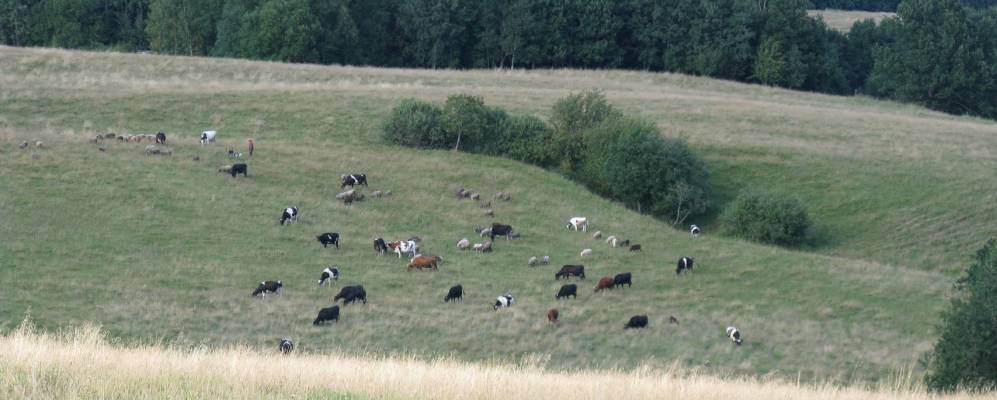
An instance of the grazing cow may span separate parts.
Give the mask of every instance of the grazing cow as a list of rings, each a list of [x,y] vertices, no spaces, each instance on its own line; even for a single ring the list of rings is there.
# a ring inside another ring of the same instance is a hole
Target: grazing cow
[[[292,341],[288,338],[282,338],[279,342],[279,350],[282,354],[286,355],[293,351],[294,345]]]
[[[673,316],[669,316],[669,323],[670,323],[678,325],[679,323],[678,319],[677,318]]]
[[[594,288],[594,292],[597,292],[608,289],[612,289],[614,286],[614,279],[610,277],[606,276],[600,279],[597,284]]]
[[[462,239],[458,241],[456,245],[459,250],[465,250],[469,248],[470,247],[470,243],[468,239],[466,238],[462,238]]]
[[[602,235],[601,231],[597,231],[592,235],[592,239],[595,240],[601,239]]]
[[[582,258],[591,257],[592,255],[592,249],[585,249],[580,252],[580,257]]]
[[[282,282],[278,280],[279,281],[264,281],[260,283],[256,289],[252,292],[251,296],[254,297],[259,296],[264,298],[269,293],[273,293],[278,295],[278,296],[282,294]]]
[[[340,309],[338,305],[330,307],[321,309],[312,324],[316,326],[328,321],[338,321],[340,313]]]
[[[249,156],[252,157],[254,153],[255,145],[255,143],[253,139],[248,139],[247,142],[247,148]]]
[[[232,165],[231,170],[229,171],[232,177],[235,178],[237,174],[243,174],[245,178],[248,177],[248,168],[246,163],[242,163]]]
[[[586,233],[588,223],[587,218],[583,217],[572,217],[567,225],[567,230],[572,230],[572,229],[576,231],[580,230]]]
[[[636,329],[641,328],[646,328],[648,324],[648,317],[645,315],[636,315],[631,318],[625,326],[624,330],[634,328]]]
[[[368,187],[366,175],[364,174],[356,174],[354,175],[342,175],[341,178],[342,180],[341,189],[347,186],[355,187],[361,185]]]
[[[209,131],[202,131],[200,139],[200,142],[202,146],[208,143],[210,143],[214,142],[218,131],[212,130]]]
[[[535,256],[533,256],[528,259],[528,266],[532,266],[530,267],[537,266],[539,263],[539,261],[537,257]]]
[[[632,274],[628,272],[627,273],[623,273],[615,275],[613,279],[613,286],[623,286],[624,284],[631,288],[632,284]]]
[[[155,137],[155,143],[160,144],[165,144],[166,142],[166,136],[164,132],[158,132]]]
[[[640,244],[634,244],[629,247],[629,251],[632,252],[640,252],[642,251],[641,246]]]
[[[421,255],[413,258],[407,268],[408,271],[412,271],[414,269],[420,269],[429,268],[433,270],[437,270],[439,265],[442,261],[442,257],[438,256],[425,256]]]
[[[541,264],[544,265],[548,265],[550,262],[550,257],[546,255],[542,257]]]
[[[563,278],[567,279],[571,276],[577,276],[581,279],[585,279],[584,266],[580,265],[564,265],[555,275],[555,279],[557,280],[563,277]]]
[[[680,274],[684,270],[692,271],[694,266],[694,259],[687,257],[681,257],[677,263],[676,274]]]
[[[299,215],[298,207],[289,207],[284,210],[281,217],[279,221],[281,225],[289,224],[293,222],[296,222]]]
[[[493,223],[489,235],[493,242],[496,236],[506,236],[507,240],[510,239],[509,235],[513,232],[513,228],[509,225],[506,225],[497,223]]]
[[[507,293],[498,297],[493,307],[494,310],[498,310],[500,308],[506,308],[516,303],[512,295]]]
[[[417,253],[418,247],[418,243],[413,240],[408,240],[406,241],[396,241],[390,242],[386,244],[388,248],[395,252],[399,256],[397,257],[401,259],[402,253],[410,253],[411,257],[415,257]]]
[[[462,285],[457,285],[450,288],[444,300],[445,304],[447,302],[460,300],[462,301],[463,294],[463,290]]]
[[[693,224],[692,226],[691,224],[690,232],[694,237],[698,237],[701,231],[699,227],[697,225]]]
[[[742,340],[741,335],[739,331],[736,327],[730,326],[726,328],[726,336],[733,342],[738,346],[742,344]]]
[[[321,273],[320,278],[318,282],[320,286],[324,286],[331,281],[337,281],[340,276],[340,269],[335,266],[331,266],[324,269]]]
[[[327,248],[328,244],[332,244],[336,246],[337,249],[340,249],[338,244],[340,236],[337,232],[328,232],[317,236],[317,240],[322,244],[324,248]]]
[[[572,297],[577,298],[577,285],[573,284],[564,284],[559,290],[555,297],[556,301],[562,298]]]
[[[373,240],[373,244],[376,255],[380,256],[384,254],[388,249],[388,247],[383,238],[378,237]]]
[[[334,297],[334,303],[340,299],[344,299],[343,303],[344,307],[348,304],[359,300],[366,304],[366,293],[363,287],[359,285],[355,286],[347,286],[343,287],[339,293]]]
[[[547,314],[548,320],[551,323],[557,323],[558,321],[559,315],[559,311],[556,309],[550,309]]]
[[[616,236],[612,236],[612,235],[606,239],[606,243],[610,244],[611,247],[617,247],[617,242],[618,240]]]

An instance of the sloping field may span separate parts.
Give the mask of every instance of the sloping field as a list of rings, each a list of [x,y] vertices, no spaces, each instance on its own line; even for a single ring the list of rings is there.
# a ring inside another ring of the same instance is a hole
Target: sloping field
[[[826,9],[824,10],[809,10],[808,15],[815,18],[819,17],[823,19],[827,26],[831,28],[844,33],[848,33],[856,22],[870,19],[875,20],[877,24],[885,18],[894,17],[897,13],[887,12],[876,12],[848,10],[834,10]]]
[[[304,353],[451,355],[463,360],[535,361],[556,369],[690,366],[713,374],[738,373],[840,381],[875,381],[912,366],[934,340],[933,328],[951,285],[951,276],[992,231],[995,214],[993,167],[997,124],[866,99],[820,96],[676,75],[627,72],[537,71],[428,71],[271,64],[229,60],[0,48],[0,249],[0,281],[11,282],[0,294],[0,330],[10,330],[28,313],[42,330],[94,321],[125,342],[272,348],[279,337],[293,336]],[[604,200],[551,173],[510,161],[442,151],[413,151],[379,144],[379,123],[400,97],[442,99],[455,92],[474,93],[517,112],[544,114],[558,97],[586,88],[602,89],[617,106],[657,122],[668,135],[685,137],[707,159],[722,200],[743,187],[762,186],[797,194],[809,204],[821,228],[817,254],[766,247],[707,234],[697,239]],[[476,203],[453,200],[453,191],[461,186],[484,193],[512,192],[512,202],[493,202],[497,222],[510,223],[525,235],[523,241],[498,242],[493,254],[459,253],[452,245],[459,237],[474,237],[473,226],[490,223]],[[372,256],[371,237],[405,238],[421,235],[425,253],[444,256],[440,272],[405,273],[405,259]],[[172,157],[146,157],[143,144],[109,143],[104,153],[85,141],[98,132],[153,132],[168,131]],[[368,289],[369,304],[346,307],[340,323],[320,328],[309,324],[319,308],[329,306],[338,286],[360,283]],[[374,189],[393,190],[393,197],[345,206],[332,200],[342,173],[366,172]],[[594,248],[577,300],[555,301],[554,267],[577,262],[582,248]],[[643,244],[644,253],[630,254],[563,229],[566,218],[587,215],[596,229]],[[227,147],[242,150],[248,136],[259,143],[246,180],[216,173]],[[635,287],[593,295],[596,277],[632,271]],[[249,292],[263,279],[281,279],[286,287],[282,298],[250,299]],[[319,270],[331,264],[341,265],[345,275],[333,289],[316,286]],[[342,250],[321,248],[314,236],[330,230],[343,234]],[[652,324],[648,330],[623,332],[622,325],[633,314],[649,314]],[[276,225],[281,208],[300,206],[301,222],[285,228]],[[697,272],[676,278],[673,265],[680,256],[696,257]],[[463,304],[442,304],[446,289],[460,282],[467,292]],[[516,295],[516,307],[494,313],[490,304],[505,291]],[[738,325],[747,340],[738,348],[723,337],[724,326]],[[218,128],[219,144],[202,147],[195,141],[198,131]],[[548,254],[556,266],[528,268],[527,257]],[[544,315],[551,306],[561,309],[561,326],[549,326]],[[18,143],[41,139],[46,147],[18,150]]]

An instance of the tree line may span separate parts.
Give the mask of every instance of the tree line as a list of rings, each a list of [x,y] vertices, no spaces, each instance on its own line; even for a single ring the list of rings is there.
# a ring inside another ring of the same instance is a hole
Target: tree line
[[[966,7],[958,0],[894,0],[899,17],[879,23],[858,22],[849,34],[838,33],[806,14],[807,7],[834,3],[830,1],[784,0],[180,0],[0,0],[0,42],[11,45],[132,50],[149,49],[158,53],[316,63],[431,68],[610,68],[675,72],[833,94],[860,93],[919,104],[952,113],[997,117],[997,98],[994,94],[997,68],[997,8],[979,9]],[[967,4],[982,6],[997,1],[963,0]],[[853,1],[849,3],[871,5],[889,1]]]
[[[901,0],[811,0],[812,7],[816,9],[828,9],[851,10],[871,11],[892,12],[896,10]],[[968,7],[981,8],[987,8],[997,5],[997,0],[959,0],[962,4]]]

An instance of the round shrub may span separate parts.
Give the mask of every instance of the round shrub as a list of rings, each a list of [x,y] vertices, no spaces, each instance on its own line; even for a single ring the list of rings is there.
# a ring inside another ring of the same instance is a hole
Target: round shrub
[[[383,136],[386,141],[404,146],[422,148],[448,148],[453,144],[443,127],[443,113],[439,106],[432,103],[416,99],[404,99],[391,112],[383,127]]]
[[[737,198],[727,207],[721,216],[721,222],[728,231],[739,237],[763,243],[790,246],[798,245],[805,242],[809,234],[812,223],[807,211],[802,203],[798,198],[777,193],[761,191],[747,191],[739,194]]]

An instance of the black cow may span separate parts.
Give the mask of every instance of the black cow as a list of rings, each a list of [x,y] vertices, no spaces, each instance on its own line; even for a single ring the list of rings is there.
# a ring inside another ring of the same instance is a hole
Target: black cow
[[[678,260],[676,271],[676,274],[680,274],[684,270],[692,271],[694,266],[694,259],[687,257],[683,257]]]
[[[507,240],[511,238],[510,237],[514,229],[509,225],[494,223],[491,228],[490,237],[493,242],[496,236],[506,236]]]
[[[585,279],[584,267],[581,265],[564,265],[555,275],[555,280],[562,278],[568,279],[571,276],[577,276],[581,279]]]
[[[248,177],[248,172],[247,164],[243,163],[238,163],[240,164],[234,164],[231,169],[230,172],[233,178],[235,178],[237,174],[241,173],[245,176],[243,177]]]
[[[623,273],[615,275],[614,280],[614,287],[621,286],[625,284],[629,287],[633,286],[632,285],[632,274],[628,272],[629,273]]]
[[[347,286],[343,287],[339,293],[334,298],[334,303],[340,299],[344,299],[343,303],[344,307],[348,304],[359,300],[366,304],[366,293],[363,287],[359,285],[355,286]]]
[[[354,175],[341,175],[342,180],[341,189],[347,187],[345,186],[350,186],[354,187],[359,185],[363,185],[368,188],[367,181],[365,174],[356,174]]]
[[[320,276],[319,285],[323,286],[330,282],[334,280],[338,280],[339,276],[340,276],[340,272],[339,268],[335,266],[331,266],[324,269]]]
[[[284,225],[292,222],[296,222],[299,214],[297,207],[289,207],[284,210],[281,217],[279,221],[281,225]]]
[[[632,252],[638,252],[642,251],[641,246],[640,244],[634,244],[629,247],[629,251]]]
[[[155,143],[160,144],[165,144],[166,142],[166,137],[165,133],[159,131],[156,135],[155,139]]]
[[[293,350],[294,346],[293,342],[290,339],[286,338],[282,338],[279,343],[279,349],[282,354],[287,355]]]
[[[639,328],[646,328],[648,324],[648,317],[645,315],[636,315],[631,318],[625,326],[624,329]]]
[[[462,285],[457,285],[450,288],[449,291],[444,300],[445,302],[461,300],[462,301],[463,292]]]
[[[384,240],[384,239],[379,237],[379,238],[374,239],[373,243],[375,252],[379,256],[384,254],[388,249],[388,247]]]
[[[317,236],[317,240],[322,244],[324,248],[327,248],[328,244],[334,244],[338,250],[340,245],[338,245],[339,239],[339,234],[334,232],[328,232]]]
[[[256,289],[252,292],[251,297],[260,296],[265,298],[267,293],[274,293],[281,296],[282,290],[282,282],[278,280],[279,281],[265,281],[260,283]]]
[[[340,312],[339,306],[331,306],[333,307],[325,308],[321,309],[313,323],[313,325],[319,325],[322,323],[329,321],[338,321]]]
[[[570,296],[576,298],[577,298],[577,285],[573,284],[566,284],[561,287],[555,297],[555,299],[566,298]]]

